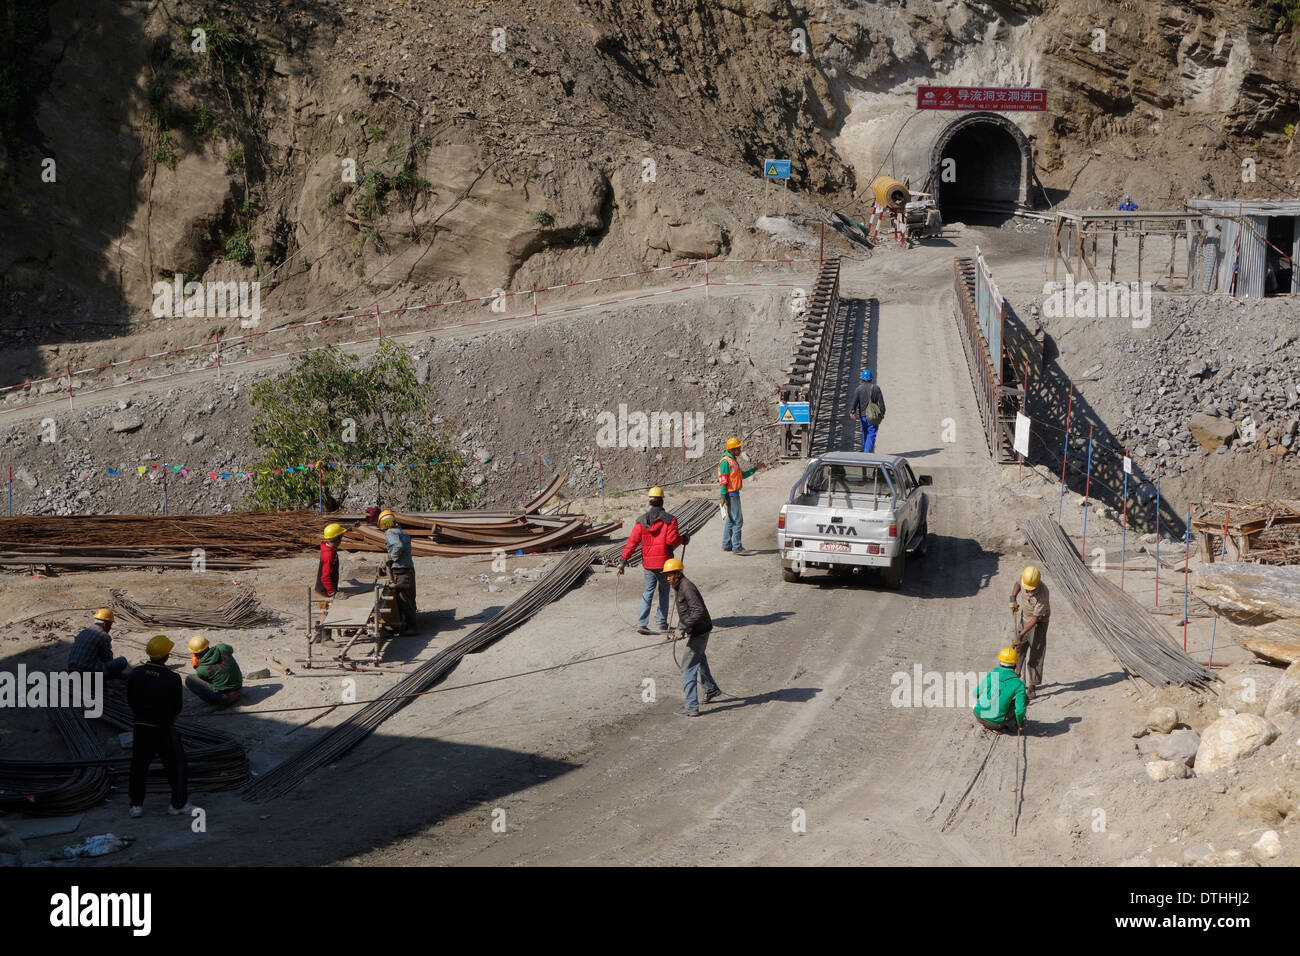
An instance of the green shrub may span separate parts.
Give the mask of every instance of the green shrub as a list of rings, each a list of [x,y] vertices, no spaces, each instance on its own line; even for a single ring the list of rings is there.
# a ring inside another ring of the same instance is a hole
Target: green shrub
[[[419,383],[410,353],[400,345],[385,340],[366,363],[330,347],[299,356],[289,373],[261,380],[252,386],[253,438],[265,455],[254,470],[255,484],[248,505],[268,509],[316,507],[320,487],[327,511],[337,509],[353,484],[371,480],[374,468],[327,467],[321,472],[300,469],[317,461],[384,465],[381,494],[386,502],[412,510],[445,510],[469,503],[462,476],[465,464],[447,433],[432,422],[433,385]],[[345,430],[342,423],[350,418],[355,427]]]
[[[202,141],[210,137],[216,130],[217,126],[215,118],[205,103],[200,103],[198,109],[196,118],[193,125],[193,134],[196,140]]]
[[[247,231],[242,231],[234,234],[226,241],[226,259],[245,266],[251,265],[254,259],[254,253]]]
[[[533,218],[535,223],[545,228],[550,227],[554,222],[554,217],[547,211],[543,210],[536,213]]]
[[[174,171],[177,165],[177,156],[174,148],[171,131],[163,128],[160,132],[158,145],[155,150],[154,158],[155,162],[164,165]]]

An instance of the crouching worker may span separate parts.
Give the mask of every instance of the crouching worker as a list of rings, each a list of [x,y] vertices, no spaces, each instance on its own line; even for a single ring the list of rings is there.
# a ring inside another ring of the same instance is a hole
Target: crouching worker
[[[234,657],[232,648],[226,644],[210,645],[205,637],[197,635],[190,639],[191,663],[196,673],[186,677],[185,684],[194,694],[209,704],[227,706],[238,701],[242,693],[242,673]]]
[[[170,814],[188,814],[194,809],[187,801],[187,788],[185,758],[182,743],[173,723],[182,710],[182,685],[179,676],[167,668],[166,661],[174,645],[165,635],[156,635],[146,645],[148,663],[133,669],[127,680],[127,700],[133,714],[132,750],[129,774],[129,812],[131,817],[142,817],[148,769],[154,755],[160,756],[171,791]]]
[[[81,630],[75,637],[69,654],[67,667],[69,671],[86,673],[103,672],[108,679],[125,678],[131,673],[126,657],[114,657],[110,634],[115,618],[111,608],[103,607],[94,612],[92,625]]]
[[[1025,721],[1027,701],[1025,685],[1015,673],[1018,656],[1014,648],[1002,648],[998,656],[999,666],[983,678],[977,690],[974,716],[979,725],[1001,733],[1016,734],[1022,729]]]

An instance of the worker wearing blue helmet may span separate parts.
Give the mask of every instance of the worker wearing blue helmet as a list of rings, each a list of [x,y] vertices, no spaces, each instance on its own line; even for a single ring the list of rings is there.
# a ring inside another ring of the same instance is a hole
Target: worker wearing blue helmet
[[[884,417],[886,408],[882,392],[878,385],[873,383],[873,371],[864,368],[861,373],[861,382],[854,392],[849,416],[859,421],[861,429],[862,451],[868,453],[873,452],[878,428]]]

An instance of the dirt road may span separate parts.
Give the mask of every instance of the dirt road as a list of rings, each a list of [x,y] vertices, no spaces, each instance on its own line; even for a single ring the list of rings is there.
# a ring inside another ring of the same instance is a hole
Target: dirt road
[[[970,727],[967,707],[893,707],[890,702],[895,673],[986,670],[1005,637],[1006,597],[1012,574],[972,539],[985,521],[994,469],[988,462],[950,309],[951,252],[916,250],[891,262],[908,271],[908,293],[862,268],[845,273],[845,295],[867,298],[880,294],[868,345],[890,408],[877,447],[913,457],[918,471],[935,474],[929,556],[910,565],[903,591],[893,594],[874,582],[814,576],[799,584],[782,584],[773,554],[773,516],[798,472],[797,465],[766,472],[746,489],[747,545],[761,554],[737,559],[716,547],[721,528],[710,526],[688,550],[687,571],[702,588],[718,625],[709,650],[715,676],[732,697],[714,703],[698,721],[673,717],[681,692],[667,651],[566,679],[545,677],[549,691],[532,690],[523,725],[493,727],[489,710],[428,727],[428,733],[523,748],[535,721],[569,713],[585,741],[578,769],[449,818],[404,842],[353,858],[358,863],[785,863],[1005,863],[1011,856],[999,846],[1011,823],[1012,745],[1000,744],[973,805],[946,834],[940,827],[986,750]],[[1046,833],[1050,804],[1059,798],[1047,766],[1066,773],[1073,749],[1062,736],[1042,736],[1030,742],[1037,771],[1027,789],[1026,824]],[[1091,643],[1070,641],[1068,624],[1053,644],[1053,678],[1067,683],[1107,669]],[[1061,706],[1047,700],[1034,710],[1049,731],[1067,726]],[[565,610],[612,590],[608,576],[566,600]],[[656,680],[657,701],[641,703],[643,677]],[[943,442],[944,426],[952,426],[956,442]],[[592,708],[617,719],[585,717]]]
[[[357,865],[650,863],[943,864],[1097,859],[1062,820],[1061,793],[1084,770],[1109,758],[1116,738],[1114,719],[1100,718],[1106,699],[1128,692],[1113,667],[1068,613],[1054,619],[1047,666],[1048,694],[1031,708],[1033,728],[1019,838],[1010,843],[1015,767],[1011,742],[998,742],[970,798],[946,825],[989,747],[971,726],[965,697],[936,701],[899,690],[914,674],[986,672],[1008,636],[1007,596],[1021,560],[993,552],[1011,531],[1011,519],[998,511],[1001,474],[989,461],[951,311],[952,246],[888,253],[845,269],[843,294],[863,301],[866,351],[888,400],[877,449],[907,454],[918,472],[933,474],[929,556],[909,564],[902,591],[889,592],[875,579],[810,575],[797,584],[782,583],[774,547],[775,514],[801,469],[797,462],[763,470],[745,486],[746,545],[760,553],[740,558],[720,551],[721,524],[712,521],[686,549],[687,574],[699,584],[717,626],[709,650],[714,673],[730,696],[707,706],[699,719],[679,719],[680,677],[668,645],[632,632],[641,575],[601,571],[497,645],[462,662],[443,692],[410,704],[354,751],[272,804],[253,806],[232,794],[206,795],[207,831],[197,837],[151,820],[152,835],[112,863],[270,864],[344,862]],[[305,719],[301,713],[268,717],[245,729],[255,770],[263,771],[337,722],[342,710],[285,740],[283,732]],[[492,604],[460,596],[440,625],[457,631]],[[429,566],[429,576],[466,574],[463,567]],[[843,419],[840,442],[852,440],[853,423]],[[644,505],[633,499],[620,508],[628,518]]]

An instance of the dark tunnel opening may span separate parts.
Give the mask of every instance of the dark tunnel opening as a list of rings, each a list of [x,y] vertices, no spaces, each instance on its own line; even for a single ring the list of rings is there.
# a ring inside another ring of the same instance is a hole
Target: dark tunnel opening
[[[937,202],[945,222],[981,219],[991,214],[1008,214],[1016,204],[1025,202],[1028,143],[1012,123],[998,116],[986,120],[967,117],[951,125],[938,140],[934,155]]]

